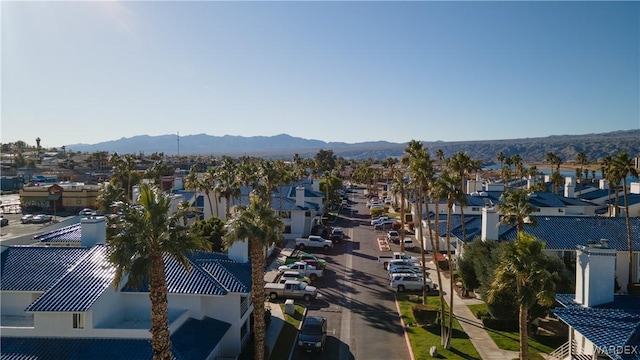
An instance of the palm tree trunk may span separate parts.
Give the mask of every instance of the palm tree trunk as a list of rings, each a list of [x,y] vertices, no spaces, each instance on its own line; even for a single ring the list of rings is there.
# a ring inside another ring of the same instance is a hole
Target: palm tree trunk
[[[427,304],[427,299],[426,278],[425,273],[426,265],[425,246],[421,220],[423,215],[421,213],[420,220],[420,226],[419,230],[421,257],[421,265],[423,288],[422,286],[423,298],[423,304]],[[422,205],[423,197],[421,193],[420,195],[421,203],[420,208],[422,213]],[[428,204],[425,198],[425,202],[427,211],[427,217],[428,215]]]
[[[529,359],[528,354],[528,325],[527,321],[528,315],[528,310],[525,304],[519,304],[519,327],[520,355],[520,359]]]
[[[625,214],[625,219],[627,232],[628,248],[628,275],[627,292],[632,294],[633,284],[633,257],[632,236],[630,220],[628,198],[628,193],[626,184],[626,180],[624,180],[623,193],[624,198]]]
[[[443,280],[442,279],[442,274],[438,262],[438,255],[440,254],[439,247],[439,238],[437,245],[434,238],[432,240],[432,244],[434,251],[435,263],[437,274],[438,280],[438,284],[440,284],[439,296],[440,304],[441,337],[441,345],[445,344],[446,333],[445,320],[444,321],[445,308],[444,303],[445,305],[444,295],[442,289]],[[439,235],[438,231],[439,213],[439,200],[436,198],[435,205],[436,233]]]
[[[154,360],[168,360],[173,359],[172,348],[168,323],[168,309],[167,288],[164,265],[161,252],[157,252],[151,256],[153,265],[151,273],[149,275],[149,295],[151,303],[151,327],[150,331],[152,336],[151,342]]]
[[[404,188],[403,186],[401,193],[401,219],[400,238],[401,252],[405,252],[404,246],[405,226],[405,208],[404,210],[405,203],[405,199]]]
[[[258,241],[250,241],[250,245],[252,270],[252,297],[254,326],[253,331],[254,337],[255,355],[254,360],[264,360],[265,356],[264,350],[265,344],[265,307],[264,274],[265,260],[262,247]]]
[[[205,194],[207,197],[210,209],[211,214],[212,218],[214,216],[213,211],[213,206],[211,201],[210,192],[209,190],[205,190]]]
[[[422,195],[420,187],[416,187],[416,202],[418,205],[417,214],[418,212],[418,235],[420,239],[422,261],[424,262],[425,257],[424,256],[424,246],[422,227],[422,222],[421,224],[422,216]],[[426,305],[426,290],[423,286],[423,294],[422,303]],[[404,239],[402,239],[400,244],[402,244]],[[423,278],[423,283],[426,282]],[[423,271],[424,269],[424,263],[423,265]]]
[[[451,254],[450,245],[450,222],[452,210],[451,206],[448,207],[447,228],[447,232],[446,236],[447,242],[447,252],[450,281],[449,308],[449,314],[447,334],[445,345],[445,349],[449,349],[451,344],[452,331],[453,319],[453,307],[454,303],[453,292],[455,291],[454,286],[454,278]]]

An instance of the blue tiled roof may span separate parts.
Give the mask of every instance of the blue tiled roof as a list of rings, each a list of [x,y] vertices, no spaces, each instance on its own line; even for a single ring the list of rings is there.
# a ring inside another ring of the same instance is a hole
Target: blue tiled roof
[[[4,291],[44,291],[51,287],[58,280],[75,264],[90,251],[86,248],[66,247],[42,247],[20,246],[12,246],[7,248],[2,252],[1,259],[1,272],[0,289]]]
[[[211,352],[220,342],[231,326],[229,323],[206,317],[203,320],[189,319],[171,337],[174,355],[176,360],[206,359]]]
[[[38,235],[34,236],[34,240],[36,240],[42,243],[49,243],[72,242],[81,242],[81,223],[70,225],[62,228]]]
[[[145,339],[115,339],[93,338],[35,338],[2,337],[2,352],[0,356],[0,360],[56,360],[60,359],[123,360],[150,360],[153,356],[150,341]],[[173,354],[176,360],[182,360],[205,359],[220,342],[231,326],[225,322],[205,317],[203,320],[189,319],[171,336]]]
[[[2,346],[1,360],[44,360],[77,359],[107,360],[118,359],[145,360],[152,359],[153,355],[149,340],[119,339],[73,338],[38,338],[6,337],[1,338]]]
[[[640,296],[623,295],[614,297],[614,301],[603,305],[586,308],[574,302],[574,294],[557,294],[556,299],[565,307],[559,307],[552,310],[555,315],[584,336],[595,345],[603,349],[620,347],[620,349],[626,345],[639,345],[638,340],[640,336]],[[609,353],[611,358],[623,360],[640,359],[640,353],[636,351],[635,353],[621,354]]]
[[[624,217],[574,216],[535,216],[537,222],[535,226],[528,224],[524,224],[524,231],[546,242],[546,248],[553,250],[575,250],[577,245],[584,245],[590,240],[608,239],[610,247],[619,251],[624,251],[628,250],[626,223]],[[634,251],[640,251],[640,218],[636,217],[630,219],[631,223],[632,242]],[[517,236],[517,229],[513,226],[510,230],[500,235],[500,240],[514,240]]]
[[[565,207],[565,204],[560,200],[560,196],[553,194],[549,192],[535,192],[531,194],[529,200],[530,204],[534,206],[539,208],[552,207]]]
[[[591,191],[583,194],[578,195],[579,198],[585,200],[593,200],[601,198],[606,197],[609,195],[613,195],[611,190],[602,189],[598,189],[598,190]]]
[[[112,286],[115,273],[115,268],[109,263],[107,259],[105,246],[96,244],[84,258],[80,259],[76,265],[57,282],[24,310],[30,312],[46,311],[65,312],[82,312],[87,311],[106,289]]]
[[[169,256],[164,257],[166,272],[168,292],[178,294],[224,295],[230,292],[249,293],[251,286],[251,268],[249,263],[241,264],[231,260],[223,254],[213,253],[199,253],[188,255],[192,267],[189,271],[185,270],[182,265]],[[138,287],[132,287],[129,282],[121,291],[130,292],[148,292],[148,284],[143,284]],[[238,273],[233,273],[229,270],[238,271]]]
[[[629,205],[634,205],[640,202],[640,195],[636,194],[628,194],[627,198],[628,196]],[[621,191],[617,201],[619,206],[625,206],[624,196]],[[606,201],[605,203],[608,204],[612,204],[612,205],[616,203],[615,196],[611,196],[613,197],[611,199]]]
[[[557,198],[565,205],[568,206],[577,206],[594,207],[599,205],[593,204],[595,203],[585,201],[580,199],[567,197],[562,196]]]

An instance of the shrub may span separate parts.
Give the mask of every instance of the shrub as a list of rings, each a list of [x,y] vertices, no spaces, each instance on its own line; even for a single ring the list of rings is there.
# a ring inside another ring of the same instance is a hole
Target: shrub
[[[477,310],[474,315],[478,319],[482,319],[484,317],[490,317],[490,313],[488,311],[482,310]]]
[[[437,306],[429,304],[425,305],[421,304],[413,304],[412,307],[412,312],[417,323],[424,326],[432,326],[436,324],[436,320],[438,319],[439,311]]]
[[[519,331],[519,325],[518,320],[508,319],[498,319],[488,316],[483,316],[481,319],[484,327],[491,329],[500,331],[517,332]]]

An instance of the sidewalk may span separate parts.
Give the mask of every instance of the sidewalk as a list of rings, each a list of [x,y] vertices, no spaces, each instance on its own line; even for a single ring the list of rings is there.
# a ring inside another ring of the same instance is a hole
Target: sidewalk
[[[475,317],[467,305],[479,303],[481,300],[473,299],[461,299],[454,290],[453,295],[454,300],[453,313],[467,335],[483,360],[511,360],[519,357],[519,353],[515,351],[501,350],[495,343],[484,328],[482,322]],[[439,287],[444,293],[445,302],[449,303],[449,295],[451,290],[449,280],[443,276],[443,284],[439,284]],[[434,282],[438,282],[438,277],[435,268],[435,264],[431,261],[429,268],[430,277]]]

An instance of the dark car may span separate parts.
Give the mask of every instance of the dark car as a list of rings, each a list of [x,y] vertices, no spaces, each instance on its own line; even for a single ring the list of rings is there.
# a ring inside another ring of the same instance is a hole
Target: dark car
[[[8,225],[9,224],[9,220],[7,219],[2,216],[0,216],[0,226],[2,226],[3,227]]]
[[[341,242],[344,238],[344,232],[342,228],[336,227],[338,228],[333,228],[330,235],[330,241],[331,239],[334,243],[338,243]]]
[[[304,321],[298,335],[297,345],[298,349],[309,352],[314,351],[320,352],[324,350],[327,332],[327,321],[325,317],[308,316]]]

